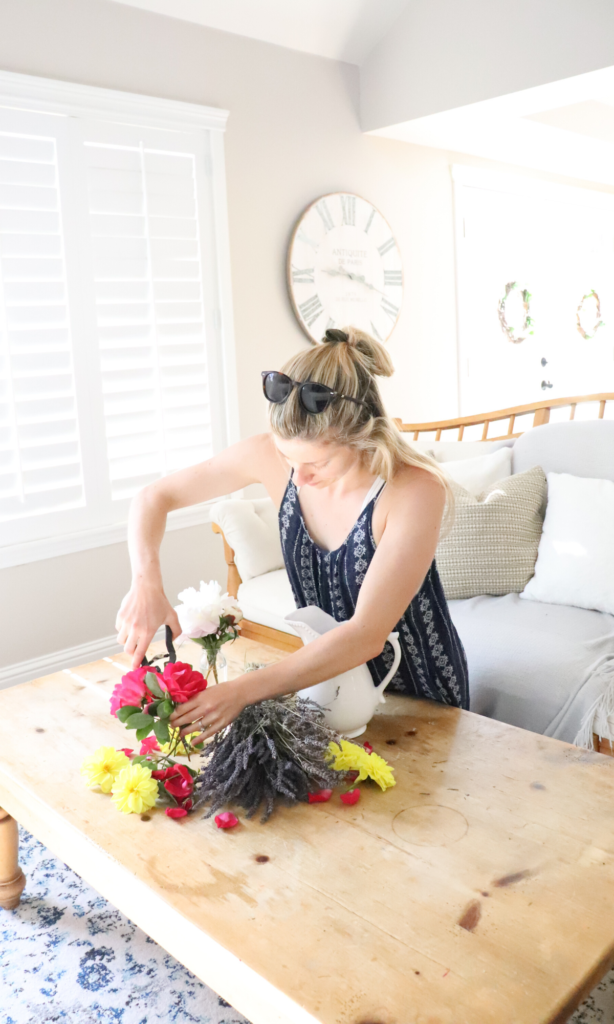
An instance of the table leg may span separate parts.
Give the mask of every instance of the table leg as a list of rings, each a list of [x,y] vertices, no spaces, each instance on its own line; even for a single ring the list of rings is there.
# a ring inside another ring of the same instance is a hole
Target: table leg
[[[10,911],[18,906],[25,884],[25,877],[18,863],[18,829],[17,822],[0,807],[0,907]]]

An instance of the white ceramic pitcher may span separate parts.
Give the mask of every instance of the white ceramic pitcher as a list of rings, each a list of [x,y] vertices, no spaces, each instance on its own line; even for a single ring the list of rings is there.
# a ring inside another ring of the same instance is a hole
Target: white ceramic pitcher
[[[401,657],[397,632],[391,632],[388,637],[394,651],[393,664],[385,678],[378,686],[374,685],[371,673],[365,663],[335,677],[299,691],[299,696],[313,700],[325,710],[327,726],[350,738],[355,738],[364,732],[379,703],[385,703],[384,691],[397,670]],[[285,616],[305,645],[342,624],[316,606],[307,606]]]

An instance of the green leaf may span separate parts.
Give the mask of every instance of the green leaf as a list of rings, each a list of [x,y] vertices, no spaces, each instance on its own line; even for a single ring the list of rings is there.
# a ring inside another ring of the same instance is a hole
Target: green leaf
[[[161,702],[157,701],[151,703],[148,708],[146,714],[151,717],[158,717],[158,707]]]
[[[133,715],[141,712],[141,708],[136,706],[124,706],[119,708],[116,712],[116,716],[118,720],[124,723]]]
[[[146,755],[136,755],[132,760],[132,764],[142,765],[151,769],[152,765],[152,761],[147,759]]]
[[[159,703],[157,711],[158,716],[163,719],[168,719],[172,713],[174,709],[174,704],[171,700],[166,700]]]
[[[158,674],[153,672],[148,672],[144,679],[145,684],[153,694],[159,698],[164,698],[164,693],[161,688],[158,681]]]
[[[151,724],[137,729],[136,734],[137,740],[142,741],[151,733],[154,726],[154,722],[150,720]]]
[[[170,743],[170,733],[168,723],[165,721],[156,721],[153,726],[155,735],[160,744]]]
[[[153,725],[153,721],[149,715],[139,711],[139,713],[130,715],[126,723],[126,728],[131,729],[137,729],[137,730],[146,726],[150,729]]]

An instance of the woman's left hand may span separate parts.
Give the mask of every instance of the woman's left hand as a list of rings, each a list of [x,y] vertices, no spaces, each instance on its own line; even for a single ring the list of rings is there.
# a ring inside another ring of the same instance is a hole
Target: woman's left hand
[[[179,706],[172,714],[170,720],[171,727],[180,727],[182,737],[200,728],[202,731],[190,741],[196,744],[211,737],[228,725],[235,719],[249,702],[245,697],[244,687],[237,686],[237,680],[208,688],[193,699]]]

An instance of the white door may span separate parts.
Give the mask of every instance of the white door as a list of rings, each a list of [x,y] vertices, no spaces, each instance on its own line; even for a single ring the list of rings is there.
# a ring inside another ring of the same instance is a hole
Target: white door
[[[494,187],[491,179],[486,188],[457,183],[457,224],[459,343],[459,395],[462,416],[539,401],[543,396],[562,397],[614,390],[614,200],[607,194],[539,183],[532,192],[530,179],[520,179],[518,191],[511,190],[508,178],[504,179],[506,190]],[[510,284],[515,283],[500,315],[499,304]],[[595,331],[598,298],[603,324]],[[585,296],[579,322],[588,339],[578,330],[577,311]],[[527,312],[522,296],[528,301],[529,323],[523,331]],[[501,317],[508,328],[507,335],[502,328]]]

